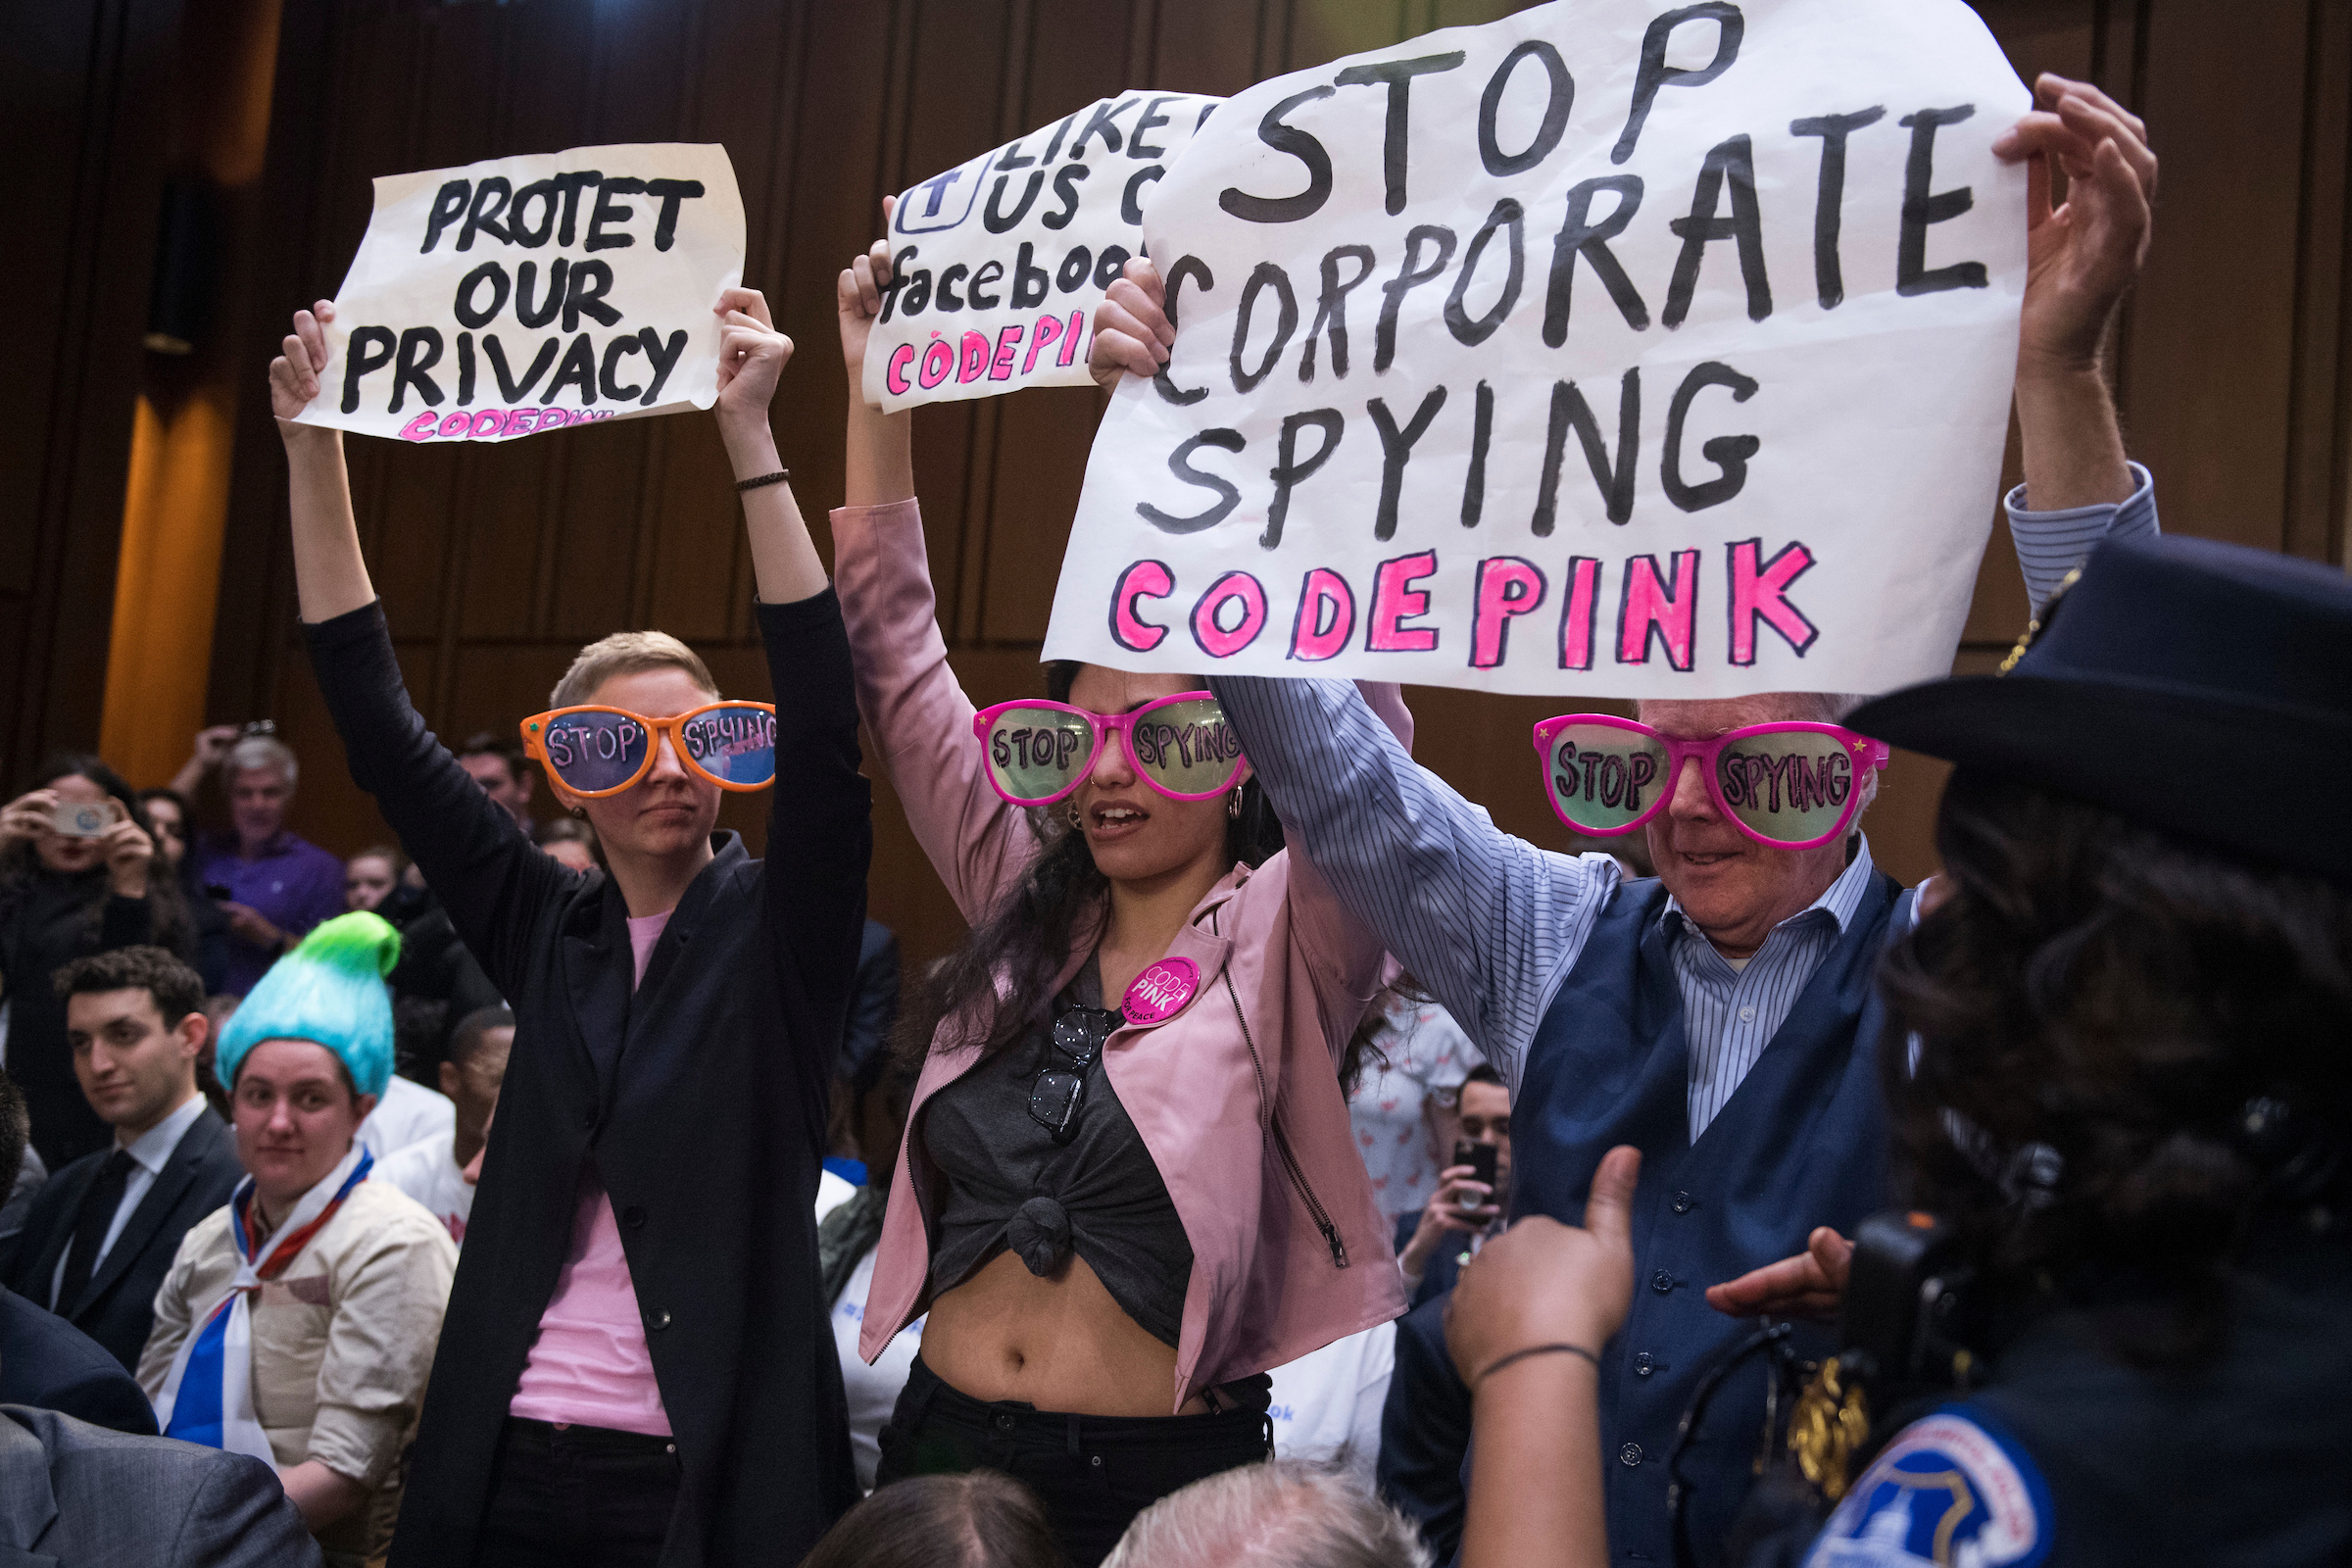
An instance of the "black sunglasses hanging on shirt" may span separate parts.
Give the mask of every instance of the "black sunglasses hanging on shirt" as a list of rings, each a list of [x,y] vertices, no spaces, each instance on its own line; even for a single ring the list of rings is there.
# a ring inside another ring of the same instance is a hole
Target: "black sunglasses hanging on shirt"
[[[1051,1034],[1052,1052],[1068,1060],[1067,1068],[1051,1059],[1035,1080],[1028,1105],[1029,1115],[1051,1133],[1056,1145],[1066,1146],[1076,1137],[1077,1117],[1083,1102],[1085,1074],[1123,1018],[1117,1010],[1074,1005],[1055,1018]]]

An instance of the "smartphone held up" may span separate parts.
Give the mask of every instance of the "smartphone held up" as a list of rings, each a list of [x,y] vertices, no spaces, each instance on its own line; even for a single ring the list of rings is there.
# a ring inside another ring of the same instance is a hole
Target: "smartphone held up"
[[[96,803],[60,802],[49,811],[52,829],[61,836],[73,838],[96,838],[104,836],[122,816],[119,803],[110,800]]]
[[[1498,1179],[1498,1151],[1496,1145],[1458,1137],[1453,1147],[1452,1165],[1470,1167],[1474,1179],[1486,1185],[1491,1192]],[[1490,1205],[1465,1197],[1461,1205],[1465,1210],[1474,1211]]]

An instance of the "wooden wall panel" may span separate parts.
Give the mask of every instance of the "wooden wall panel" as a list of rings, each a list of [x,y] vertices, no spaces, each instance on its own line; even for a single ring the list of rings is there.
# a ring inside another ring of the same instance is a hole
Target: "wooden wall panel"
[[[2298,169],[2302,160],[2302,70],[2307,19],[2303,6],[2214,6],[2191,0],[2159,0],[2148,11],[2144,95],[2134,106],[2152,125],[2228,122],[2230,136],[2167,135],[2161,144],[2163,216],[2167,220],[2138,288],[2124,385],[2135,452],[2164,475],[2166,514],[2176,529],[2276,550],[2283,545],[2289,402],[2297,266]]]
[[[90,750],[97,746],[133,410],[141,385],[148,292],[172,102],[170,88],[181,8],[179,0],[87,0],[86,4],[11,6],[0,63],[0,141],[18,150],[16,186],[0,209],[0,249],[19,301],[0,386],[0,786],[12,786],[53,749]]]
[[[878,228],[878,197],[1122,86],[1231,92],[1267,74],[1512,8],[1505,0],[896,0],[857,7],[733,0],[424,5],[415,0],[289,0],[268,190],[276,233],[264,289],[278,313],[334,287],[366,222],[370,174],[624,138],[717,140],[730,150],[748,208],[748,271],[799,347],[775,412],[779,442],[810,518],[841,498],[841,378],[834,333],[834,276]],[[2017,68],[2088,75],[2150,116],[2166,171],[2155,263],[2118,341],[2119,386],[2135,452],[2158,467],[2168,526],[2341,558],[2348,422],[2343,191],[2352,0],[2266,0],[2221,9],[2179,0],[1982,0]],[[709,422],[689,416],[456,453],[350,443],[363,532],[420,708],[453,739],[534,711],[580,643],[622,626],[659,625],[690,638],[731,693],[765,694],[736,504]],[[1037,652],[1101,398],[1075,389],[927,411],[917,421],[916,473],[953,663],[979,702],[1040,689]],[[311,760],[299,810],[304,831],[341,849],[380,836],[380,823],[344,778],[295,637],[278,445],[263,412],[246,406],[212,686],[215,717],[275,716]],[[1528,725],[1567,702],[1414,691],[1422,759],[1520,834],[1564,845],[1529,769]],[[962,924],[878,778],[872,906],[919,961],[956,941]],[[1933,864],[1927,831],[1942,769],[1905,757],[1889,776],[1871,828],[1883,861],[1908,877]],[[2014,638],[2025,612],[2006,539],[1996,528],[1960,664],[1985,668]],[[725,820],[759,840],[763,801],[729,801]],[[275,315],[251,345],[257,377],[278,331]]]
[[[1261,5],[1225,5],[1214,15],[1203,15],[1202,8],[1176,0],[1160,0],[1144,35],[1149,43],[1142,66],[1151,86],[1223,96],[1238,92],[1264,74],[1258,68],[1259,12],[1280,7]]]

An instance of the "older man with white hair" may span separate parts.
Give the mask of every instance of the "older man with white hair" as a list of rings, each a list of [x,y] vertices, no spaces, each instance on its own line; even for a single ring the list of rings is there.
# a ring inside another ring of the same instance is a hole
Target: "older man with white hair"
[[[244,996],[275,960],[316,924],[344,912],[342,860],[285,828],[300,766],[295,752],[259,726],[222,725],[200,731],[191,755],[172,786],[191,799],[205,774],[217,767],[233,825],[229,831],[203,834],[194,843],[198,882],[219,902],[229,920],[228,956],[220,987],[227,994]]]
[[[1331,1467],[1295,1459],[1276,1459],[1229,1470],[1188,1486],[1152,1505],[1135,1519],[1102,1568],[1430,1568],[1432,1555],[1400,1514],[1367,1494]]]
[[[1644,828],[1658,878],[1630,880],[1607,855],[1563,855],[1514,837],[1407,755],[1343,681],[1226,677],[1210,682],[1289,834],[1289,841],[1452,1014],[1501,1076],[1514,1103],[1515,1212],[1579,1222],[1602,1153],[1621,1143],[1642,1150],[1645,1172],[1633,1233],[1642,1290],[1620,1335],[1599,1354],[1609,1542],[1630,1560],[1672,1561],[1679,1532],[1713,1556],[1748,1489],[1765,1370],[1752,1358],[1721,1388],[1668,1475],[1679,1423],[1704,1377],[1748,1331],[1728,1314],[1803,1309],[1809,1293],[1743,1278],[1888,1202],[1878,1059],[1885,1015],[1873,979],[1880,954],[1913,922],[1918,898],[1876,868],[1859,825],[1886,750],[1839,724],[1855,701],[1812,692],[1642,704],[1641,720],[1571,712],[1539,725],[1543,785],[1563,823],[1605,837]],[[2035,612],[2100,538],[2155,531],[2149,476],[2128,461],[2100,364],[2108,327],[2146,252],[2157,165],[2140,122],[2093,87],[2044,74],[2031,113],[1993,145],[2001,158],[2030,161],[2029,260],[2015,386],[2026,479],[2006,505]],[[1094,368],[1151,375],[1175,337],[1148,264],[1132,264],[1097,316]],[[2067,201],[2051,207],[2053,165],[2068,175]]]

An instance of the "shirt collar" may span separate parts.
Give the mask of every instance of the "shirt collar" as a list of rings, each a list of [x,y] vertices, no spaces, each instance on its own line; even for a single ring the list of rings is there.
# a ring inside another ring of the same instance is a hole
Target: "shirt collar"
[[[153,1175],[159,1175],[184,1134],[207,1106],[205,1097],[200,1092],[123,1149],[131,1159]]]
[[[1816,911],[1827,911],[1841,936],[1847,929],[1876,871],[1865,834],[1859,837],[1855,857],[1824,893],[1805,908],[1775,926],[1775,931],[1813,917]],[[1678,900],[1670,896],[1658,919],[1670,935],[1680,929],[1704,938],[1684,913]]]

